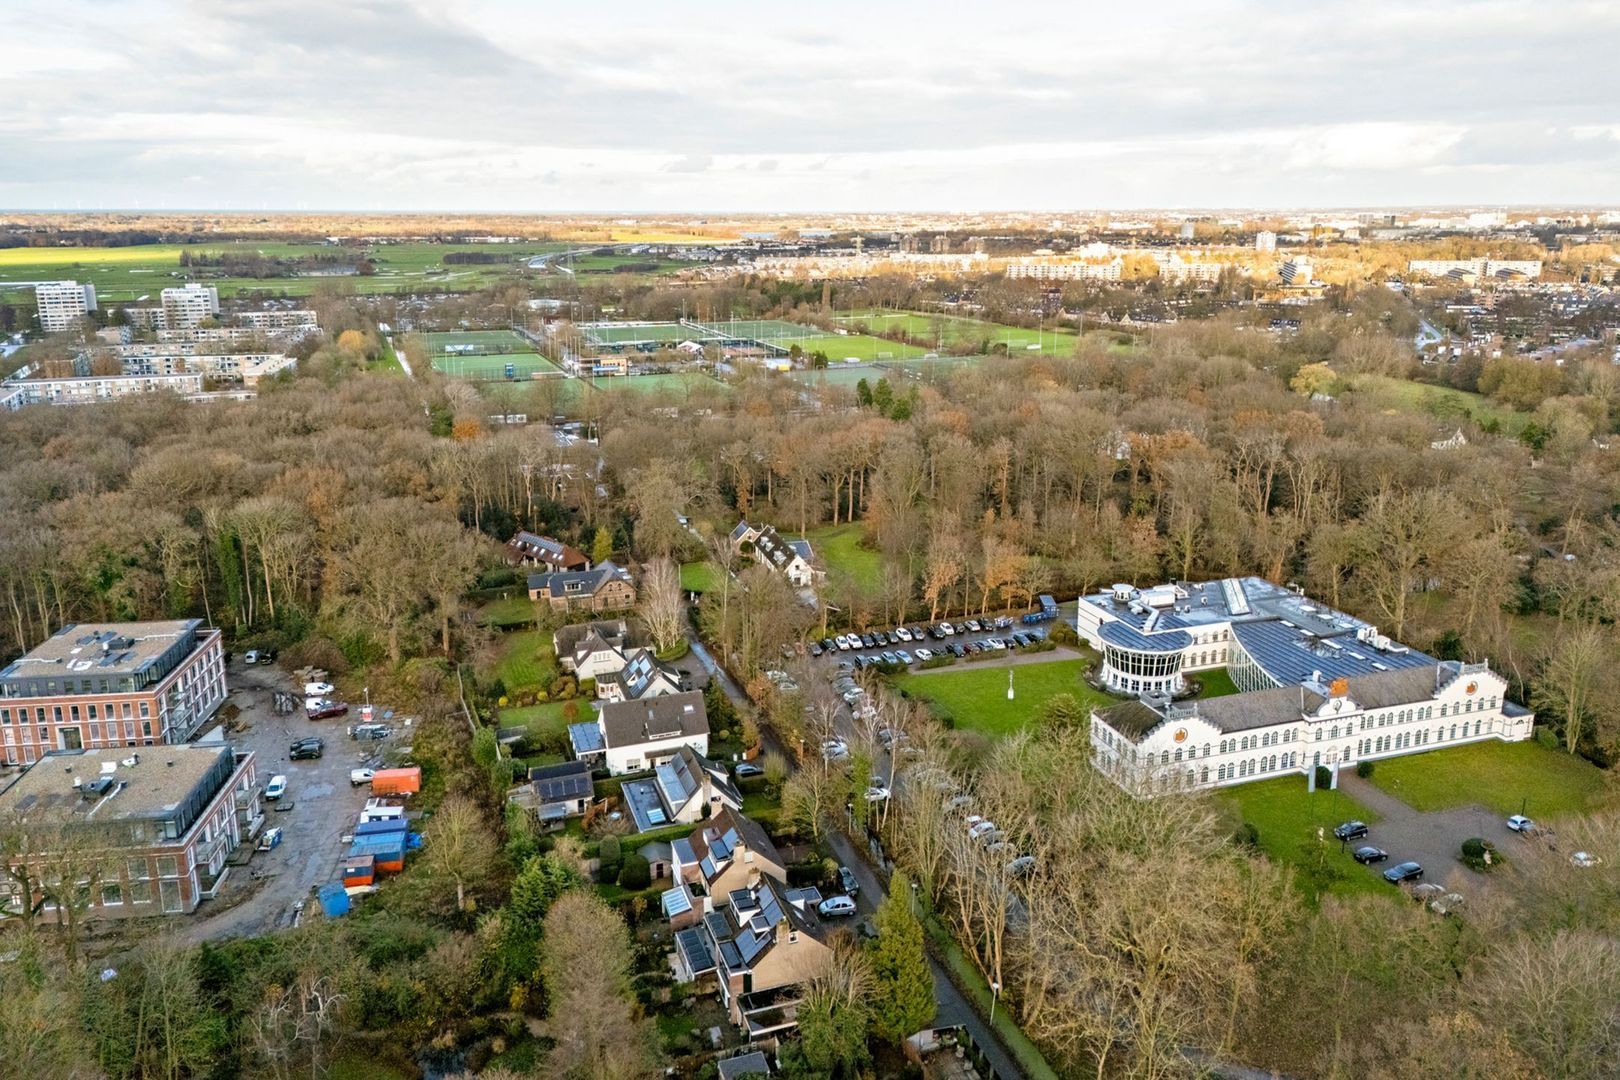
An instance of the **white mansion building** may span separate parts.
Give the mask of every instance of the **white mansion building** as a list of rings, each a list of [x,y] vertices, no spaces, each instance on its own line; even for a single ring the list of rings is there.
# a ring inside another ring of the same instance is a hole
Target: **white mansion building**
[[[1488,738],[1517,742],[1532,735],[1533,714],[1505,699],[1506,681],[1486,665],[1438,661],[1378,634],[1376,627],[1264,580],[1252,577],[1199,584],[1177,583],[1141,590],[1125,585],[1078,600],[1077,631],[1102,654],[1101,679],[1109,688],[1137,698],[1091,712],[1094,764],[1128,790],[1144,792],[1222,786],[1289,772],[1300,773]],[[1182,673],[1226,668],[1239,693],[1196,701],[1174,701],[1187,688]]]

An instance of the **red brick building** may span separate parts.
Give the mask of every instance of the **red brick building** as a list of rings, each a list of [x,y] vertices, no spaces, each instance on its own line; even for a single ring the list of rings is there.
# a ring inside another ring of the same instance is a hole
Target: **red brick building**
[[[70,624],[0,671],[0,758],[10,764],[32,764],[51,751],[131,747],[186,742],[217,710],[226,698],[225,667],[220,631],[194,619],[139,623]]]
[[[148,916],[190,913],[224,878],[227,856],[262,823],[255,759],[251,751],[238,755],[227,745],[62,751],[47,754],[0,793],[0,819],[27,839],[28,848],[12,864],[30,864],[37,887],[30,900],[47,920],[59,918],[53,895],[41,884],[71,873],[87,891],[85,915],[104,917]],[[13,874],[0,884],[0,901],[10,913],[20,910],[24,889]]]

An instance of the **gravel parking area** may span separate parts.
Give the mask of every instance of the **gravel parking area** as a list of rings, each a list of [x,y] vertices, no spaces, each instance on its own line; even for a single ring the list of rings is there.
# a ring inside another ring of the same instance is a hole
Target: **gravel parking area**
[[[349,739],[347,727],[360,721],[357,704],[347,716],[311,722],[300,708],[284,716],[274,711],[274,691],[301,694],[291,675],[276,666],[247,666],[237,657],[229,666],[230,701],[242,711],[225,736],[235,748],[256,751],[258,779],[262,788],[276,774],[286,774],[293,808],[282,813],[267,803],[265,828],[282,827],[282,843],[273,851],[255,853],[248,864],[234,867],[217,897],[199,907],[183,935],[193,941],[260,934],[292,924],[295,904],[310,897],[313,887],[335,879],[345,848],[340,838],[352,831],[370,788],[350,786],[349,769],[374,764],[387,747],[409,736],[397,734],[390,740],[358,742]],[[288,761],[289,743],[311,735],[325,740],[324,756],[317,760]]]

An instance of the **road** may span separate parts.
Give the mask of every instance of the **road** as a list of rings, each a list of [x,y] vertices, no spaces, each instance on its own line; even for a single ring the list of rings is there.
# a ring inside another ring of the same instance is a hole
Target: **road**
[[[967,1028],[1001,1080],[1022,1080],[1026,1075],[987,1024],[950,980],[941,963],[930,953],[928,959],[933,981],[937,1010],[933,1025],[940,1027],[960,1025]],[[856,901],[861,916],[872,914],[886,895],[886,885],[865,854],[844,834],[835,831],[829,834],[830,845],[839,861],[853,871],[861,886]],[[713,679],[718,681],[727,695],[740,707],[751,708],[752,704],[699,640],[694,631],[689,631],[694,655]],[[793,756],[784,752],[784,758],[793,762]],[[774,737],[766,733],[767,742],[774,742]]]

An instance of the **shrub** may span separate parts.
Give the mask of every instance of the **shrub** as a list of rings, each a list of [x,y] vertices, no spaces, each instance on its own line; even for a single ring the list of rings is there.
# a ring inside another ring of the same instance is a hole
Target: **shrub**
[[[1253,850],[1259,850],[1259,835],[1258,828],[1252,823],[1244,820],[1234,832],[1234,841],[1240,845]]]
[[[1315,771],[1316,785],[1319,790],[1324,790],[1328,789],[1332,781],[1332,773],[1330,769],[1325,766],[1317,766]]]
[[[1542,725],[1536,725],[1534,732],[1535,740],[1545,748],[1555,750],[1560,748],[1560,742],[1557,735],[1550,726]]]
[[[1363,760],[1357,763],[1355,771],[1357,776],[1363,779],[1368,779],[1373,775],[1374,769],[1374,763],[1369,760]]]
[[[598,849],[598,857],[605,863],[619,863],[621,856],[621,847],[618,835],[609,833],[601,837]]]
[[[919,669],[931,669],[947,666],[955,662],[955,657],[948,653],[941,652],[931,655],[929,659],[918,665]]]
[[[1079,646],[1079,636],[1073,625],[1060,619],[1052,627],[1048,635],[1047,640],[1051,641],[1054,645]]]
[[[635,852],[625,856],[619,873],[618,882],[621,887],[628,890],[637,890],[647,888],[651,882],[650,864],[646,858]]]
[[[1486,872],[1503,865],[1507,861],[1490,841],[1475,837],[1468,839],[1462,844],[1460,861],[1477,872]]]
[[[594,698],[596,694],[596,680],[593,678],[587,678],[579,681],[577,691],[579,696],[585,698]]]

